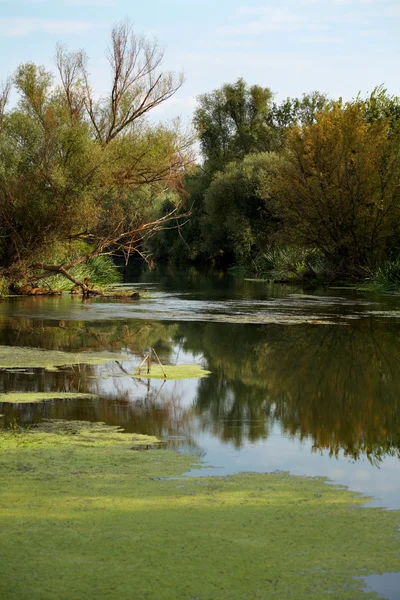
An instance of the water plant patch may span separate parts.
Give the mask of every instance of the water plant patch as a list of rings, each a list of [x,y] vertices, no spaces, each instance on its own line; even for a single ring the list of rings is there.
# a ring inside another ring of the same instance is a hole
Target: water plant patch
[[[399,512],[365,507],[368,498],[355,496],[345,488],[326,484],[323,479],[294,477],[284,474],[242,474],[229,477],[184,477],[196,458],[164,449],[139,452],[131,451],[141,443],[149,445],[155,438],[124,433],[117,427],[73,421],[49,421],[27,431],[8,431],[0,433],[0,553],[2,564],[0,596],[8,600],[99,599],[198,600],[307,599],[366,600],[377,596],[362,591],[363,581],[356,578],[378,573],[400,571]]]
[[[37,403],[46,401],[57,400],[84,399],[94,399],[99,396],[92,394],[68,392],[54,392],[15,392],[3,394],[0,394],[0,403],[24,404],[29,403]]]
[[[101,365],[114,360],[126,360],[128,356],[124,355],[101,352],[65,352],[57,350],[44,350],[35,348],[12,346],[0,346],[0,369],[6,369],[39,368],[43,368],[49,371],[56,371],[60,367],[72,366],[80,364]]]

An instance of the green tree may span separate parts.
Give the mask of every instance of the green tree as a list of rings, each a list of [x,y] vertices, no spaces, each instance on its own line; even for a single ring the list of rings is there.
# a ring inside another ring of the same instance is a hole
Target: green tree
[[[279,170],[281,162],[280,157],[274,153],[260,153],[247,155],[242,161],[231,163],[224,170],[216,175],[206,193],[204,206],[206,215],[203,220],[203,227],[206,246],[210,254],[215,257],[223,257],[224,262],[246,263],[255,253],[268,246],[270,242],[270,235],[276,230],[277,222],[271,203],[273,184]]]
[[[54,76],[43,68],[30,63],[19,66],[13,80],[20,98],[16,110],[5,109],[9,87],[4,88],[0,107],[0,263],[3,273],[12,280],[36,281],[47,274],[60,273],[74,280],[70,272],[72,267],[85,262],[94,256],[121,251],[127,256],[140,249],[141,243],[172,215],[153,220],[152,204],[165,190],[176,187],[186,164],[191,161],[190,140],[181,135],[178,126],[151,125],[145,118],[148,113],[173,95],[182,84],[182,76],[160,70],[163,54],[156,44],[134,34],[129,23],[125,22],[113,28],[109,56],[112,78],[111,90],[106,96],[97,100],[90,84],[86,57],[83,52],[69,53],[62,47],[57,48],[57,62],[60,84],[54,87]],[[143,185],[151,192],[143,195]],[[80,281],[83,291],[88,288]]]
[[[220,89],[198,96],[199,105],[195,112],[194,124],[198,133],[206,170],[212,173],[221,169],[228,163],[242,158],[249,153],[267,151],[271,149],[271,129],[267,123],[267,118],[271,108],[272,96],[271,90],[256,85],[249,87],[243,79],[239,79],[233,84],[225,84]]]
[[[160,212],[161,216],[168,214],[179,204],[178,215],[187,215],[172,226],[165,225],[157,234],[150,239],[148,245],[153,261],[160,263],[172,262],[176,265],[181,266],[189,261],[194,262],[206,261],[207,257],[204,240],[203,221],[205,215],[204,200],[204,195],[210,184],[210,179],[200,166],[196,166],[185,174],[182,181],[183,189],[164,199]],[[179,200],[177,203],[176,194],[180,193]]]
[[[317,114],[330,104],[330,101],[326,95],[317,91],[314,91],[308,94],[303,94],[302,98],[288,98],[278,105],[275,101],[267,117],[267,122],[274,132],[274,143],[277,150],[284,147],[287,133],[292,126],[305,124],[314,122]]]

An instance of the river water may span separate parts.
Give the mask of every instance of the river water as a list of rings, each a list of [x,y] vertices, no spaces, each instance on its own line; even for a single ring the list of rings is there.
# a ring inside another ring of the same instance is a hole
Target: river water
[[[158,435],[174,448],[200,455],[209,466],[200,473],[226,474],[241,471],[287,471],[297,475],[323,476],[373,498],[373,505],[400,509],[400,296],[378,296],[340,288],[313,292],[222,275],[205,276],[189,270],[186,274],[146,273],[131,284],[145,293],[139,302],[105,299],[83,300],[75,297],[37,298],[11,298],[0,302],[0,345],[71,351],[123,352],[128,359],[109,362],[103,366],[83,365],[52,371],[41,369],[0,369],[0,394],[15,391],[72,391],[98,394],[98,399],[48,401],[38,404],[8,404],[0,401],[0,426],[27,426],[44,418],[102,421],[134,432]],[[180,381],[136,380],[127,375],[137,366],[152,347],[164,364],[199,363],[212,372],[208,379]]]

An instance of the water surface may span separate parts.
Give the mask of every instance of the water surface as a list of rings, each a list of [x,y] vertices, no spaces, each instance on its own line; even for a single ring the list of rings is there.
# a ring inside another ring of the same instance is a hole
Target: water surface
[[[0,394],[15,391],[68,391],[99,394],[96,400],[56,400],[40,404],[14,405],[0,402],[0,426],[28,425],[46,418],[84,419],[120,425],[128,431],[161,436],[173,447],[199,454],[213,467],[208,472],[222,474],[243,471],[264,471],[287,470],[294,474],[325,476],[358,492],[374,497],[374,505],[400,509],[400,297],[379,296],[342,289],[320,290],[315,293],[285,286],[276,286],[225,276],[201,276],[191,271],[184,275],[150,273],[135,282],[136,287],[147,290],[141,302],[97,299],[86,301],[76,298],[13,298],[0,302],[0,344],[70,351],[104,351],[127,354],[126,361],[110,361],[104,366],[82,365],[49,373],[43,369],[0,369]],[[212,372],[208,379],[177,381],[137,381],[128,375],[139,362],[151,347],[165,364],[200,363]]]

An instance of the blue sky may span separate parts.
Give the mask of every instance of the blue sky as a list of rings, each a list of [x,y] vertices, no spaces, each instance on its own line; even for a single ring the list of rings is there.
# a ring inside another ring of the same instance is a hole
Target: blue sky
[[[360,91],[364,93],[383,83],[390,93],[400,95],[400,0],[185,0],[130,0],[0,0],[0,80],[11,73],[20,62],[33,61],[52,68],[56,41],[64,42],[72,49],[85,48],[91,59],[90,66],[95,87],[105,89],[108,81],[105,54],[110,28],[117,21],[129,16],[137,32],[157,37],[165,48],[165,68],[185,71],[186,83],[168,105],[158,109],[158,118],[169,118],[180,114],[189,119],[197,95],[214,89],[241,76],[248,82],[270,87],[280,99],[317,89],[334,97],[352,98]]]

